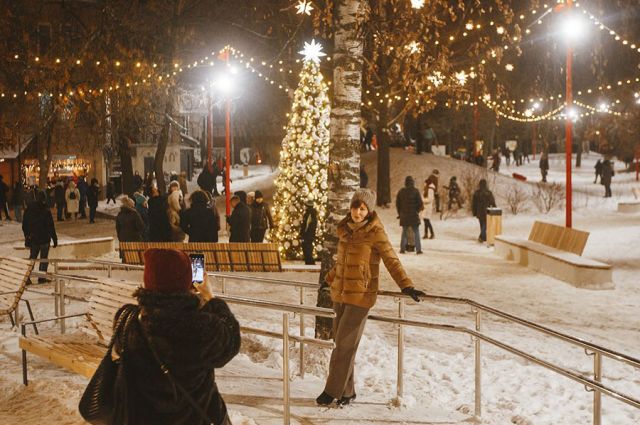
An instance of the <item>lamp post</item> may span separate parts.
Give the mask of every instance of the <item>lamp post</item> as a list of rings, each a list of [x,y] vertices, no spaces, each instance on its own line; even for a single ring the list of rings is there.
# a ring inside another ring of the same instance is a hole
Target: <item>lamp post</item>
[[[231,200],[230,181],[231,153],[231,95],[230,91],[232,90],[230,79],[226,76],[222,76],[218,82],[219,90],[221,90],[225,96],[225,175],[224,177],[225,193],[226,214],[228,217],[231,213],[230,198]],[[225,46],[225,49],[220,53],[219,58],[226,63],[227,67],[229,66],[229,48]]]

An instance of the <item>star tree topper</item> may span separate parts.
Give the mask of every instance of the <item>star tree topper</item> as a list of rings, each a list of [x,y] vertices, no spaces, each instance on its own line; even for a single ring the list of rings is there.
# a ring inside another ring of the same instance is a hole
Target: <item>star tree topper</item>
[[[306,0],[300,0],[297,5],[296,7],[297,11],[297,14],[305,14],[310,15],[313,8],[311,2],[310,2]]]
[[[313,61],[316,63],[320,63],[321,57],[327,56],[322,50],[322,46],[314,40],[310,43],[305,42],[304,49],[298,53],[304,56],[304,61]]]

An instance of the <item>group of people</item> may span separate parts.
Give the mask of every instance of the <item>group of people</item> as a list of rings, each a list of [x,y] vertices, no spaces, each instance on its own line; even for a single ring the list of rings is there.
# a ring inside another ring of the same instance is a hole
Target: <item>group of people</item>
[[[183,242],[188,235],[188,242],[218,242],[221,225],[220,215],[215,204],[215,192],[207,178],[206,167],[198,181],[201,185],[199,189],[189,195],[185,176],[172,175],[166,194],[161,194],[155,184],[149,184],[149,176],[144,180],[134,178],[135,190],[132,197],[125,195],[120,198],[121,209],[116,218],[116,229],[119,241],[124,242],[150,241],[155,242]],[[267,230],[273,227],[273,220],[269,206],[265,201],[261,191],[250,192],[238,191],[231,197],[232,213],[225,219],[230,228],[229,242],[253,242],[260,243],[264,241]]]
[[[595,169],[595,176],[594,183],[595,185],[600,177],[600,183],[605,187],[605,193],[604,197],[607,198],[612,196],[611,185],[612,179],[615,175],[614,167],[612,161],[608,159],[603,160],[598,159],[594,167]]]

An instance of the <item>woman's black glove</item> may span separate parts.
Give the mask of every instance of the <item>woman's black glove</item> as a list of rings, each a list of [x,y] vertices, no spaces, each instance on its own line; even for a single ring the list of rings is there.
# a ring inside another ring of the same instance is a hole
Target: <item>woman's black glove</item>
[[[402,288],[401,292],[406,295],[410,296],[414,301],[419,302],[420,302],[420,296],[427,296],[425,295],[427,294],[420,290],[418,290],[413,287]]]

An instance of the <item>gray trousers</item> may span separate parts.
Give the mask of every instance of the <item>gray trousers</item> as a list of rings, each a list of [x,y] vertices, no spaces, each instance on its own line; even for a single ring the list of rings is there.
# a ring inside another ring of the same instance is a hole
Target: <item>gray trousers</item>
[[[333,324],[333,331],[335,346],[332,352],[329,367],[329,373],[324,391],[335,399],[339,399],[342,397],[350,397],[355,395],[354,370],[354,364],[357,351],[364,329],[369,309],[347,304],[334,303],[333,307],[336,314]]]

